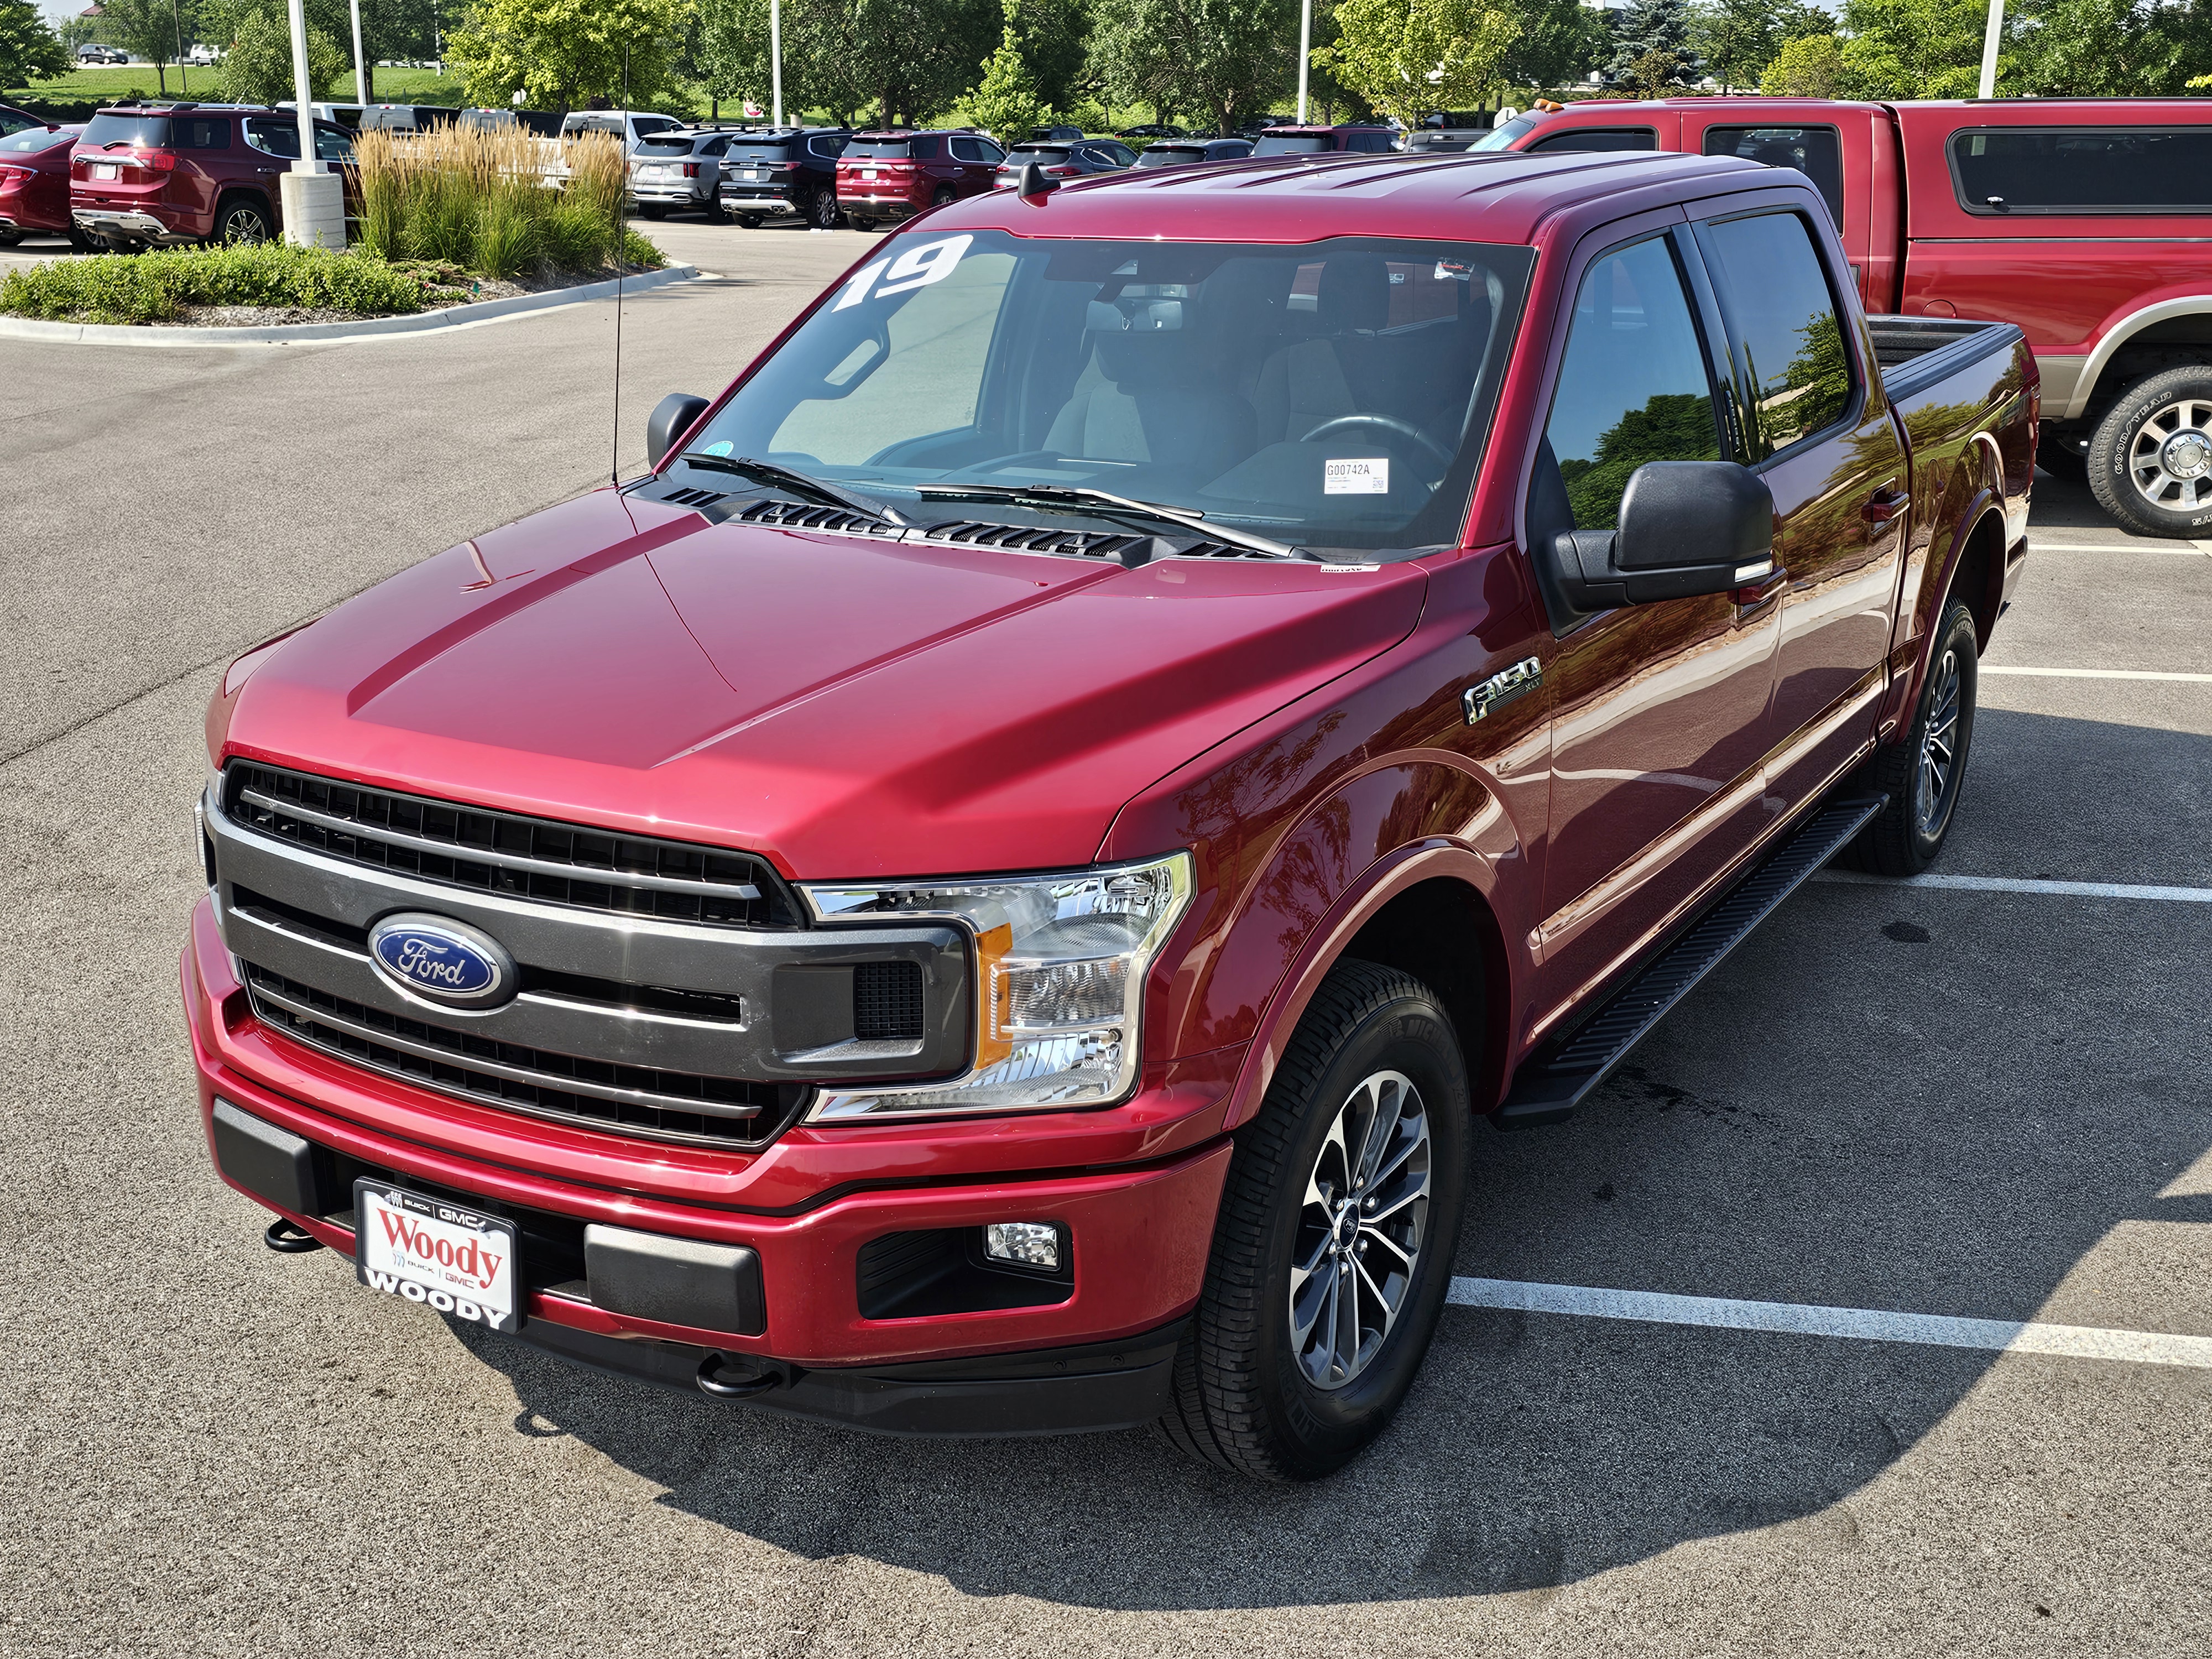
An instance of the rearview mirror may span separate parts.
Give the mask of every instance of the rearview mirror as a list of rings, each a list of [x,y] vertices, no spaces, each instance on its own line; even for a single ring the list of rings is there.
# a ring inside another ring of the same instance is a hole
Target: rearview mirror
[[[663,398],[647,418],[647,445],[650,465],[657,467],[678,439],[708,406],[708,399],[690,394],[672,393]]]
[[[1620,503],[1617,531],[1566,531],[1552,537],[1554,573],[1564,599],[1581,612],[1724,592],[1760,581],[1772,571],[1773,499],[1765,482],[1737,463],[1714,461],[1648,462],[1632,474]]]

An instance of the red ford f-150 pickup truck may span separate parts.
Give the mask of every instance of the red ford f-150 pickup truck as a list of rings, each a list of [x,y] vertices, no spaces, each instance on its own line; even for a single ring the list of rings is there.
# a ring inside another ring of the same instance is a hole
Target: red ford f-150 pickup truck
[[[1751,97],[1551,105],[1497,126],[1475,146],[1540,154],[1644,149],[1734,155],[1807,173],[1833,214],[1864,305],[1870,312],[2003,319],[2020,325],[2038,359],[2046,403],[2039,459],[2049,471],[2091,485],[2105,510],[2140,533],[2188,538],[2212,526],[2212,282],[2203,249],[2212,212],[2212,107],[2201,99],[2011,100],[1884,104]]]
[[[1960,798],[1978,657],[2021,571],[2038,395],[2033,361],[2010,325],[1863,317],[1825,207],[1806,183],[1733,158],[1345,155],[1133,174],[955,204],[870,251],[716,401],[676,397],[653,413],[651,473],[475,538],[238,659],[210,708],[203,901],[181,965],[204,1111],[222,1177],[275,1212],[272,1246],[351,1253],[360,1282],[584,1362],[796,1413],[906,1433],[1038,1433],[1159,1421],[1186,1449],[1262,1478],[1324,1474],[1376,1434],[1407,1392],[1445,1303],[1475,1121],[1557,1122],[1747,929],[1832,854],[1904,873],[1936,856]]]

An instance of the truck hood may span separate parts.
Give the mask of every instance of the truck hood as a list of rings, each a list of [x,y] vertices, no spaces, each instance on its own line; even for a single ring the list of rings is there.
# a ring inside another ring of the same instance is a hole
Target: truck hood
[[[1140,789],[1255,720],[1406,637],[1419,617],[1426,577],[1412,565],[1355,571],[1245,560],[1160,562],[1139,568],[946,544],[915,545],[726,523],[603,489],[424,561],[234,668],[210,721],[219,761],[232,752],[386,787],[762,853],[789,875],[810,878],[952,873],[1091,862],[1120,806]]]

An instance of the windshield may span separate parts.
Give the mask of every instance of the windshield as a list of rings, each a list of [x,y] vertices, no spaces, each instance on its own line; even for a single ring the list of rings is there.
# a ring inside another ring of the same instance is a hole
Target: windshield
[[[949,236],[902,236],[822,305],[717,413],[690,447],[700,454],[770,460],[908,509],[927,485],[1082,487],[1165,504],[1283,542],[1317,548],[1449,544],[1456,540],[1532,256],[1528,249],[1424,240],[1342,238],[1300,246],[1033,240],[987,229]],[[957,509],[996,522],[1031,522],[1021,508],[994,503]],[[1044,513],[1054,523],[1085,516],[1079,508]]]
[[[1321,135],[1281,136],[1264,135],[1258,138],[1253,153],[1255,157],[1327,152],[1334,148],[1333,138]]]
[[[1509,147],[1521,136],[1531,131],[1540,123],[1533,116],[1520,116],[1494,127],[1468,147],[1471,151],[1485,151],[1501,150]]]
[[[35,127],[0,138],[0,153],[36,153],[60,144],[65,144],[76,136],[75,131]]]
[[[81,147],[91,151],[120,144],[148,149],[165,149],[170,146],[172,131],[170,120],[166,117],[100,112],[94,114],[84,134]]]

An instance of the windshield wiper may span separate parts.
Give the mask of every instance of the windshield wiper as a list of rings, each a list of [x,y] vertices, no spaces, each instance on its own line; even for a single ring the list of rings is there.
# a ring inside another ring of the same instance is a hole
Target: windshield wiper
[[[823,481],[775,463],[742,457],[726,457],[684,452],[676,459],[696,467],[729,473],[779,487],[823,504],[839,507],[872,519],[901,527],[907,527],[906,520],[887,507]]]
[[[922,483],[913,487],[925,498],[947,500],[967,499],[1000,501],[1055,507],[1073,507],[1103,515],[1138,516],[1179,526],[1216,539],[1279,558],[1306,558],[1311,556],[1300,549],[1207,520],[1202,512],[1131,498],[1091,488],[1051,485],[1011,486],[981,483]]]

